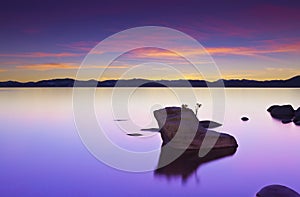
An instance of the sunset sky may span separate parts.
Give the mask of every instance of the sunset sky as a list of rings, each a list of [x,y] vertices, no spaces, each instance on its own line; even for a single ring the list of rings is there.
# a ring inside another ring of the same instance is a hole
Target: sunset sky
[[[295,0],[269,1],[219,1],[215,0],[205,1],[92,1],[39,1],[29,0],[27,1],[10,1],[2,2],[0,8],[0,81],[14,80],[21,81],[34,81],[53,78],[75,78],[77,70],[86,55],[94,46],[107,37],[125,29],[141,26],[162,26],[176,29],[190,35],[201,43],[211,55],[219,68],[223,78],[227,79],[232,78],[242,79],[242,78],[263,80],[268,79],[285,79],[300,74],[300,1]],[[107,73],[106,78],[117,78],[116,73],[121,72],[137,64],[148,58],[155,62],[161,62],[183,68],[186,66],[177,56],[166,50],[151,49],[141,49],[127,53],[111,65],[111,71]],[[160,67],[159,65],[148,65],[136,72],[142,74],[130,77],[141,77],[143,73],[148,73]],[[100,69],[104,66],[99,59],[99,64],[91,65],[92,69]],[[195,78],[187,66],[185,75]],[[158,39],[164,41],[163,37],[147,36],[147,39]],[[199,55],[192,49],[188,49],[192,55]],[[160,77],[148,75],[148,78],[156,79]],[[116,50],[121,43],[116,43],[114,47]]]

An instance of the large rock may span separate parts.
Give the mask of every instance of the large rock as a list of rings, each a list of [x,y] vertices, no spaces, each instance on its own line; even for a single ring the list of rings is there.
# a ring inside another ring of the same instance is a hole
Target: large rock
[[[274,118],[282,120],[290,120],[294,117],[295,113],[295,111],[291,105],[280,105],[282,106],[276,105],[274,105],[270,107],[266,110],[269,112],[270,112],[271,116]]]
[[[162,137],[163,144],[171,143],[169,145],[174,148],[181,149],[200,149],[200,147],[204,149],[219,148],[237,147],[238,146],[237,142],[233,136],[223,133],[219,133],[215,131],[208,130],[202,126],[196,116],[192,110],[188,108],[174,107],[168,107],[154,111],[154,115],[158,123],[160,132]]]
[[[261,189],[256,195],[258,197],[300,197],[300,195],[295,191],[285,186],[279,185],[270,185]]]

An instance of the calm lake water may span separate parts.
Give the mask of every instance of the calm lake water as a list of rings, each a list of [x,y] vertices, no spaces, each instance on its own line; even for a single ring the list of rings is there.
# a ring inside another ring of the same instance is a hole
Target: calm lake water
[[[291,123],[285,125],[273,119],[266,110],[271,104],[283,104],[290,103],[296,108],[300,106],[300,89],[226,89],[224,120],[220,120],[224,125],[215,130],[231,134],[237,139],[239,146],[235,154],[221,159],[205,162],[194,169],[192,173],[184,180],[180,174],[181,167],[169,169],[160,173],[151,171],[137,173],[121,171],[110,167],[97,160],[86,148],[79,136],[74,122],[72,100],[72,89],[63,88],[35,89],[0,89],[0,126],[0,196],[167,196],[254,196],[263,186],[271,184],[283,184],[300,192],[300,128]],[[124,88],[117,91],[112,101],[108,96],[112,93],[112,89],[97,89],[95,96],[95,111],[97,119],[110,139],[121,147],[133,151],[144,151],[159,150],[161,143],[160,135],[155,132],[139,130],[158,127],[151,111],[161,107],[188,104],[193,109],[195,104],[185,93],[188,89],[178,88],[177,92],[187,96],[180,100],[168,89],[160,88],[141,88],[132,92],[129,97],[125,94],[128,89]],[[199,111],[199,120],[212,119],[212,104],[209,89],[200,88],[195,90],[197,101],[203,104]],[[154,166],[158,165],[160,154],[154,155],[153,160],[147,162]],[[129,133],[142,133],[142,137],[133,137],[125,134]],[[243,122],[239,119],[244,115],[251,119],[247,122]],[[126,162],[126,158],[121,158]]]

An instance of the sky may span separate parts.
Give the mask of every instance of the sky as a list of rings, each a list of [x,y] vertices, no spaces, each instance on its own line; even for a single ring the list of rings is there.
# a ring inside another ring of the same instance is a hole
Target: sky
[[[0,81],[12,80],[17,81],[35,81],[54,78],[75,78],[79,67],[85,59],[86,55],[100,42],[108,37],[130,28],[146,26],[160,26],[174,29],[183,32],[199,42],[212,58],[224,79],[254,79],[259,80],[286,79],[300,74],[300,1],[295,0],[251,1],[219,1],[215,0],[205,1],[154,1],[93,1],[89,0],[81,1],[59,1],[22,0],[1,2],[0,11]],[[191,65],[182,57],[175,53],[164,49],[147,47],[129,51],[115,59],[108,67],[102,79],[136,78],[167,79],[185,78],[200,79],[201,75],[196,74]],[[170,35],[145,33],[145,41],[173,42],[174,49],[185,48],[184,56],[201,57],[202,53],[189,45],[187,41],[174,38],[170,39]],[[107,57],[111,54],[117,52],[126,42],[114,42],[112,47],[108,47],[99,57]],[[97,72],[106,67],[100,58],[87,67],[92,72]],[[134,36],[123,38],[137,42]],[[173,68],[181,73],[172,74]],[[202,64],[208,68],[213,64]],[[84,79],[95,78],[87,75]]]

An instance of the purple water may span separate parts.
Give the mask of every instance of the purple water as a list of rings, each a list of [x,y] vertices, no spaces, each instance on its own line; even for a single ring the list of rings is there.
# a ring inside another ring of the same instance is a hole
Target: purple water
[[[48,89],[0,89],[0,123],[1,127],[0,136],[0,196],[128,196],[236,196],[254,196],[257,191],[267,184],[283,184],[300,192],[300,158],[299,154],[300,146],[300,128],[291,123],[285,125],[271,118],[266,109],[273,104],[282,104],[289,103],[296,107],[300,106],[300,89],[226,89],[226,101],[224,122],[222,127],[215,129],[236,136],[239,146],[235,155],[204,163],[190,175],[185,183],[180,176],[169,177],[155,174],[153,171],[140,173],[126,172],[114,169],[100,162],[88,152],[77,133],[73,117],[72,102],[72,89],[61,88],[55,89]],[[130,119],[137,127],[130,132],[140,132],[140,128],[158,127],[152,115],[153,110],[162,107],[182,104],[168,89],[156,88],[143,88],[135,91],[130,98],[119,98],[128,100],[129,118],[120,110],[114,117],[107,115],[111,110],[110,98],[105,97],[111,93],[112,89],[98,89],[96,95],[97,99],[95,105],[97,116],[103,127],[110,130],[109,137],[121,147],[135,151],[148,151],[160,148],[161,142],[159,134],[151,132],[141,132],[145,137],[132,137],[124,134],[128,121],[114,121],[113,118]],[[211,119],[211,106],[209,90],[200,88],[194,90],[203,106],[199,110],[199,119]],[[159,154],[151,162],[154,167],[158,164]],[[239,120],[242,116],[246,116],[250,119],[247,123]],[[183,101],[190,106],[195,106],[188,100]],[[188,90],[181,88],[183,94]]]

